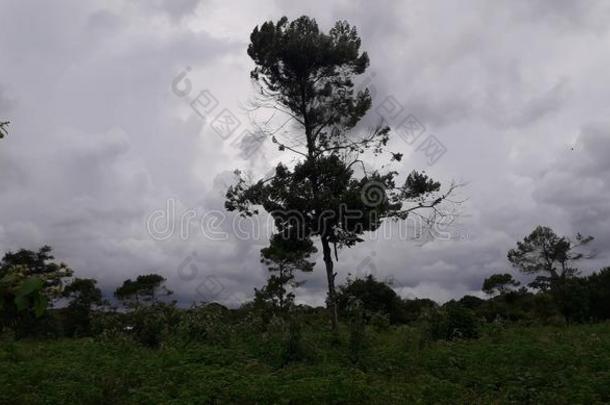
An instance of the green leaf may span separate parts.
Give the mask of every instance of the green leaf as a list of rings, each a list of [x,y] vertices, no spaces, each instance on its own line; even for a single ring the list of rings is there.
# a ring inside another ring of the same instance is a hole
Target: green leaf
[[[47,298],[43,295],[39,293],[35,296],[34,301],[34,312],[37,318],[38,317],[42,316],[45,312],[48,304],[48,302]]]
[[[43,280],[37,277],[32,277],[23,281],[17,292],[17,295],[29,295],[36,291],[42,290],[44,284]]]
[[[46,309],[46,298],[40,293],[45,283],[39,277],[33,277],[25,280],[23,282],[19,287],[15,295],[15,304],[20,312],[27,309],[30,297],[32,297],[35,307],[35,311],[38,317],[39,308],[42,304],[41,300],[43,300]]]

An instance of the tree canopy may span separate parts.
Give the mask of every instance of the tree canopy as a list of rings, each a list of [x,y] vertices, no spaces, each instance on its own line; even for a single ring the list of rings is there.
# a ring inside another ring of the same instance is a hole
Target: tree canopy
[[[116,289],[114,294],[119,300],[131,303],[135,301],[136,305],[142,302],[154,302],[159,295],[168,295],[172,294],[172,291],[167,289],[163,284],[166,280],[163,276],[156,274],[149,274],[145,275],[140,275],[134,280],[129,279],[125,280],[121,286]]]
[[[0,311],[3,324],[10,324],[31,315],[38,317],[42,316],[51,302],[62,295],[63,280],[72,275],[72,271],[65,263],[56,263],[52,254],[52,247],[44,246],[37,251],[22,249],[15,252],[8,251],[0,261]]]
[[[510,290],[511,287],[517,287],[520,283],[513,279],[512,275],[505,273],[503,274],[495,274],[485,279],[483,283],[482,290],[489,295],[493,295],[495,293],[502,294]]]
[[[300,264],[305,264],[302,259],[311,253],[311,238],[319,238],[327,274],[328,303],[334,328],[337,322],[334,261],[338,260],[338,249],[353,246],[362,240],[363,233],[378,229],[385,218],[405,219],[412,212],[428,208],[439,214],[438,207],[454,189],[453,185],[444,193],[440,193],[441,184],[424,173],[411,172],[402,183],[397,180],[398,172],[394,170],[367,170],[363,159],[367,156],[386,156],[389,163],[400,160],[402,154],[384,150],[390,138],[390,128],[384,123],[368,131],[356,130],[356,126],[371,107],[372,100],[367,89],[355,91],[354,78],[365,72],[369,62],[368,55],[360,50],[361,41],[356,28],[341,20],[326,33],[322,32],[314,19],[303,16],[291,22],[285,16],[277,22],[266,22],[252,31],[248,53],[256,65],[250,74],[258,89],[255,108],[268,108],[289,117],[294,129],[293,143],[278,138],[276,130],[266,132],[281,151],[289,152],[298,159],[295,164],[279,163],[272,178],[264,178],[254,183],[247,181],[237,170],[238,182],[227,190],[225,207],[230,211],[237,211],[246,216],[258,214],[260,206],[273,217],[277,235],[270,242],[272,247],[282,238],[298,238],[306,241],[301,251],[293,251]],[[355,168],[361,169],[364,174],[356,174]]]
[[[572,266],[574,262],[590,256],[580,249],[594,239],[590,236],[585,237],[580,234],[577,235],[574,241],[565,236],[559,237],[550,227],[538,226],[527,236],[523,240],[517,243],[517,247],[509,251],[507,256],[512,265],[524,273],[538,275],[530,286],[538,288],[548,288],[553,282],[574,276],[578,270]]]

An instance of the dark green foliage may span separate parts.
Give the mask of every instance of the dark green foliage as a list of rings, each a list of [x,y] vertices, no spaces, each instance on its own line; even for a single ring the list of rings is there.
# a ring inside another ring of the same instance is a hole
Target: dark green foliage
[[[62,283],[63,279],[72,275],[72,271],[65,263],[56,263],[52,254],[52,248],[48,246],[44,246],[37,251],[22,249],[16,252],[7,252],[0,262],[0,278],[12,274],[17,274],[24,278],[35,277],[42,280],[44,293],[50,300],[61,295]]]
[[[204,305],[194,306],[186,310],[181,312],[179,322],[175,330],[175,334],[171,339],[176,339],[181,343],[198,343],[219,344],[226,343],[230,337],[231,326],[228,322],[229,318],[229,310],[221,305],[215,304],[202,304]]]
[[[387,315],[392,323],[404,322],[405,320],[401,300],[392,288],[388,284],[376,280],[373,275],[369,275],[362,279],[348,280],[347,284],[339,288],[337,299],[339,310],[344,313],[348,312],[352,301],[356,299],[360,301],[362,306],[363,316],[367,322],[373,314],[378,313]]]
[[[294,316],[292,316],[288,323],[288,331],[286,341],[286,348],[284,354],[284,364],[303,360],[305,357],[305,350],[303,346],[301,326],[299,320]]]
[[[13,328],[19,337],[24,337],[30,335],[55,335],[56,331],[55,322],[50,316],[45,316],[48,304],[61,295],[63,279],[72,275],[72,270],[62,263],[55,263],[49,246],[44,246],[37,251],[22,249],[16,252],[7,252],[0,262],[0,329],[7,327]],[[50,328],[46,334],[45,330],[46,326]]]
[[[467,295],[463,297],[457,302],[464,307],[473,310],[477,310],[475,309],[479,308],[485,304],[485,300],[482,299],[474,296]]]
[[[592,291],[596,288],[585,279],[577,278],[578,270],[574,265],[575,261],[593,256],[582,251],[583,247],[592,241],[594,237],[584,237],[578,233],[574,241],[566,237],[558,237],[551,228],[539,226],[522,241],[517,243],[517,248],[509,250],[508,255],[509,261],[522,272],[536,275],[535,279],[529,286],[548,293],[553,300],[558,311],[567,322],[581,322],[594,317],[591,307]]]
[[[433,313],[428,320],[427,333],[432,340],[445,340],[468,339],[478,338],[479,334],[479,322],[475,316],[474,312],[456,303],[451,303],[444,306],[442,310]]]
[[[553,321],[560,315],[556,304],[550,295],[545,293],[534,294],[523,288],[517,291],[510,291],[489,299],[482,305],[475,310],[477,314],[488,322],[504,321],[534,323],[541,323],[545,324]]]
[[[366,324],[367,312],[362,301],[359,299],[352,296],[349,300],[346,310],[347,310],[348,325],[349,329],[348,352],[351,362],[355,364],[362,363],[364,352],[367,348],[366,333]]]
[[[347,330],[340,328],[342,345],[328,346],[329,331],[325,330],[323,319],[319,319],[315,324],[301,330],[303,342],[308,342],[307,350],[316,352],[310,360],[287,363],[283,368],[258,353],[266,341],[260,334],[239,332],[223,344],[195,344],[183,347],[165,346],[155,350],[119,340],[66,339],[51,341],[25,341],[0,344],[0,403],[13,404],[115,403],[120,404],[143,403],[347,403],[352,404],[393,403],[514,403],[589,404],[609,402],[608,372],[610,363],[610,324],[578,325],[571,327],[527,327],[513,326],[482,330],[478,340],[428,342],[424,345],[404,343],[408,334],[417,341],[417,329],[401,327],[383,331],[367,330],[371,344],[365,359],[365,366],[352,364],[349,353]]]
[[[166,280],[163,276],[156,274],[139,275],[134,282],[130,279],[123,282],[121,286],[116,289],[114,295],[120,300],[132,305],[137,304],[155,302],[160,295],[163,296],[171,295],[172,291],[167,289],[163,284]]]
[[[610,319],[610,267],[607,267],[589,276],[587,282],[589,289],[589,294],[590,302],[589,306],[591,313],[591,317],[596,320],[605,320]]]
[[[4,275],[0,280],[0,310],[2,313],[3,325],[10,325],[13,321],[17,321],[19,316],[28,313],[32,313],[37,318],[42,316],[46,310],[48,303],[47,299],[43,292],[44,282],[40,277],[23,277],[22,275],[10,272]]]
[[[123,329],[128,335],[132,336],[135,341],[145,346],[153,348],[159,347],[167,335],[177,327],[180,321],[180,314],[173,304],[154,303],[149,306],[139,306],[125,316],[125,325]]]
[[[128,324],[127,320],[128,314],[112,311],[100,311],[95,313],[95,315],[91,320],[90,326],[92,334],[97,337],[109,338],[118,336],[124,333]]]
[[[532,233],[519,242],[516,249],[511,249],[508,253],[508,259],[516,268],[525,273],[538,275],[530,286],[544,290],[552,287],[553,282],[575,276],[578,271],[572,266],[574,262],[589,256],[579,250],[592,241],[594,237],[587,237],[577,234],[576,239],[573,241],[566,237],[560,237],[549,227],[537,226]]]
[[[65,312],[64,333],[68,336],[87,336],[91,334],[91,326],[92,310],[103,303],[101,290],[96,287],[96,280],[76,278],[63,289],[63,296],[70,300]]]
[[[427,314],[433,312],[438,307],[437,303],[429,299],[420,299],[417,298],[413,299],[407,299],[402,301],[402,309],[405,322],[412,322],[416,321]]]
[[[300,159],[289,167],[282,163],[277,165],[274,176],[251,184],[236,171],[238,182],[227,190],[225,206],[228,211],[237,211],[246,216],[257,214],[260,206],[272,216],[279,237],[304,241],[305,250],[295,250],[297,260],[302,262],[312,245],[312,238],[319,238],[327,276],[328,292],[327,301],[333,327],[337,327],[337,316],[334,262],[338,260],[338,249],[353,246],[362,241],[362,233],[377,230],[385,218],[405,219],[412,211],[435,207],[444,201],[453,188],[439,196],[440,185],[425,174],[412,172],[402,184],[396,182],[397,171],[372,171],[356,177],[353,167],[364,166],[362,155],[369,152],[376,156],[382,154],[389,141],[390,128],[381,125],[363,137],[350,132],[371,107],[371,99],[367,89],[355,93],[353,80],[368,67],[368,55],[360,50],[361,41],[356,30],[346,22],[340,21],[327,33],[321,32],[315,20],[305,16],[290,22],[285,16],[277,22],[266,22],[252,31],[248,53],[256,65],[250,75],[259,87],[258,102],[253,108],[272,108],[283,113],[302,131],[293,135],[289,146],[272,135],[272,141],[278,145],[279,150],[292,152]],[[389,152],[389,161],[400,160],[401,153]],[[274,237],[271,242],[271,251],[280,240]],[[279,286],[288,277],[279,276]],[[280,293],[277,281],[273,287]]]
[[[250,37],[251,42],[248,48],[248,54],[257,65],[251,73],[251,77],[261,84],[261,91],[267,91],[274,94],[274,99],[290,111],[297,113],[304,111],[304,106],[308,107],[307,112],[302,114],[302,119],[310,129],[321,130],[326,127],[339,126],[348,129],[354,126],[371,106],[369,92],[364,90],[354,95],[352,77],[364,73],[369,62],[367,54],[359,51],[361,41],[355,28],[350,26],[347,22],[338,22],[327,34],[320,32],[316,21],[308,17],[304,16],[290,22],[285,16],[276,23],[270,21],[254,29]],[[324,146],[331,146],[330,134],[323,133],[320,140]]]
[[[292,290],[300,285],[295,279],[295,274],[297,270],[308,272],[313,270],[314,263],[308,260],[311,254],[317,251],[311,240],[299,238],[290,227],[281,234],[272,235],[270,246],[261,250],[261,261],[267,265],[271,274],[266,285],[261,290],[255,289],[255,298],[254,305],[264,311],[268,317],[274,314],[287,312],[293,306],[295,294]]]
[[[573,278],[558,281],[553,284],[551,291],[551,295],[557,304],[559,312],[563,315],[567,322],[582,322],[589,319],[590,310],[589,303],[590,305],[589,293],[585,279]]]
[[[502,274],[495,274],[485,279],[483,283],[482,290],[489,295],[492,295],[496,293],[503,294],[510,291],[511,287],[515,287],[519,286],[519,282],[513,279],[512,275],[506,273]]]

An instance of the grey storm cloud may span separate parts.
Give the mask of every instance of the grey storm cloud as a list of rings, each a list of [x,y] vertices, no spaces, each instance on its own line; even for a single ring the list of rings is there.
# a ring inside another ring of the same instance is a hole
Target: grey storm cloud
[[[596,237],[597,258],[585,266],[588,272],[607,264],[610,235],[610,124],[605,122],[610,94],[610,79],[607,74],[610,6],[604,1],[574,2],[454,1],[400,2],[388,1],[236,2],[180,0],[90,2],[64,1],[7,1],[0,4],[0,119],[11,121],[10,133],[0,144],[0,253],[21,247],[34,249],[46,243],[82,277],[96,277],[107,294],[125,279],[148,271],[164,274],[181,304],[214,299],[232,305],[249,298],[268,276],[258,257],[272,228],[265,216],[250,224],[223,210],[224,194],[236,168],[256,178],[267,173],[282,159],[295,160],[276,151],[268,140],[252,153],[259,140],[244,107],[253,92],[248,75],[253,66],[246,53],[250,31],[265,20],[310,15],[325,29],[342,18],[357,26],[372,62],[365,81],[375,94],[374,107],[357,130],[364,130],[380,120],[376,109],[390,97],[400,104],[404,116],[412,115],[446,147],[446,153],[431,167],[425,155],[396,135],[391,144],[406,156],[397,168],[402,175],[419,168],[446,184],[454,180],[465,184],[459,222],[448,240],[414,241],[395,237],[371,239],[354,248],[340,251],[339,280],[369,272],[391,281],[401,295],[447,300],[466,294],[478,294],[483,279],[493,273],[511,271],[505,252],[540,223],[572,237],[578,232]],[[306,282],[297,292],[297,301],[323,305],[325,294],[325,275],[319,270],[298,277]],[[213,128],[214,117],[226,108],[240,121],[234,136],[225,141]],[[188,104],[205,89],[218,104],[205,120]],[[177,95],[171,84],[182,71],[192,87],[186,96]],[[156,233],[149,230],[151,217],[158,219]],[[296,129],[287,127],[285,137]]]

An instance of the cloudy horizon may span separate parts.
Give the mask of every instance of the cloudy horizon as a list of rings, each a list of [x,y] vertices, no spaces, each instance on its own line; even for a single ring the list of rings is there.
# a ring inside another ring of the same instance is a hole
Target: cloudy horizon
[[[468,294],[479,295],[484,277],[503,271],[516,275],[505,254],[538,225],[551,226],[560,236],[593,235],[596,258],[580,264],[585,275],[608,265],[610,234],[610,78],[606,72],[610,59],[609,4],[601,1],[466,2],[307,2],[232,2],[185,0],[77,2],[6,1],[0,4],[1,49],[0,120],[10,120],[9,134],[0,143],[0,254],[21,248],[36,249],[46,244],[81,277],[95,277],[107,296],[124,280],[145,273],[161,273],[181,304],[211,299],[230,305],[250,299],[269,275],[258,259],[269,230],[264,217],[254,229],[234,228],[235,216],[224,211],[224,194],[237,168],[257,179],[279,162],[293,163],[296,156],[279,152],[268,138],[259,144],[248,136],[256,132],[247,105],[254,92],[249,75],[254,65],[246,53],[251,30],[266,21],[309,15],[326,31],[339,19],[356,26],[372,63],[360,81],[374,91],[374,106],[362,122],[362,130],[384,117],[394,128],[392,147],[405,155],[395,168],[403,177],[413,169],[423,170],[446,187],[453,181],[462,184],[459,220],[443,236],[427,241],[381,236],[339,252],[338,278],[371,272],[392,283],[402,297],[427,297],[441,302]],[[314,273],[296,275],[306,283],[296,291],[296,302],[322,306],[326,292],[326,277],[319,256]],[[419,142],[408,142],[399,128],[411,116],[421,126],[423,139],[437,139],[445,153],[431,160]],[[214,119],[227,110],[240,122],[227,139],[215,129]],[[286,127],[284,136],[293,136],[297,128]]]

